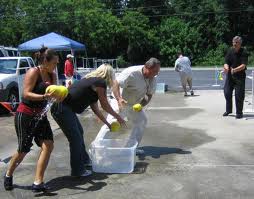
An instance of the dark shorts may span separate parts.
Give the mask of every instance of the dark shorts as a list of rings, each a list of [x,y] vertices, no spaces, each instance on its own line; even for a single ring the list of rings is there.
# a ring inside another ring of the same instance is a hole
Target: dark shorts
[[[18,150],[16,151],[21,152],[28,153],[33,145],[32,143],[34,139],[36,144],[40,147],[41,147],[41,141],[46,140],[52,140],[53,142],[53,133],[48,120],[47,117],[43,117],[41,120],[35,119],[35,117],[24,113],[16,112],[15,119],[15,126],[16,132],[18,139]]]

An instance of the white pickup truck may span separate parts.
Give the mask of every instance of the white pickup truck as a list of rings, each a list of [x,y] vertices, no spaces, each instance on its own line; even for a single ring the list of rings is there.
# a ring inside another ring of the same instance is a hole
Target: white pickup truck
[[[0,102],[9,102],[14,110],[16,110],[16,109],[20,100],[22,89],[23,83],[23,79],[24,75],[29,68],[35,66],[33,59],[30,57],[0,57]]]

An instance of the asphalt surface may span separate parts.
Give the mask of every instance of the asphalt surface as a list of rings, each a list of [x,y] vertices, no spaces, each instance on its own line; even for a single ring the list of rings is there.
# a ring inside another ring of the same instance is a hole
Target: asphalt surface
[[[195,68],[192,70],[193,74],[193,85],[194,89],[203,90],[218,90],[223,89],[223,88],[225,77],[223,78],[223,82],[222,80],[218,80],[218,76],[217,72],[220,72],[222,68],[202,68],[204,69],[199,68]],[[170,91],[180,91],[182,88],[180,84],[180,81],[179,74],[172,69],[162,69],[162,70],[158,76],[158,80],[157,81],[161,83],[165,83]],[[252,86],[252,82],[251,79],[247,78],[246,79],[246,90],[251,90]],[[245,71],[247,76],[251,76],[251,72],[254,68],[247,68],[249,69]]]
[[[35,146],[15,172],[14,177],[15,187],[13,191],[5,191],[3,187],[3,178],[0,178],[0,198],[32,198],[36,197],[43,198],[94,198],[110,199],[115,198],[164,199],[212,199],[216,198],[223,199],[253,199],[254,195],[254,162],[253,158],[254,138],[253,127],[254,113],[244,113],[244,118],[237,120],[233,114],[227,117],[221,117],[226,107],[222,90],[195,90],[195,96],[184,97],[182,92],[171,91],[164,94],[156,94],[146,110],[149,122],[140,146],[146,153],[142,156],[137,156],[135,170],[130,174],[105,174],[93,173],[91,177],[76,178],[70,177],[69,156],[68,142],[61,131],[49,115],[54,131],[55,147],[45,174],[45,182],[52,188],[51,192],[35,194],[31,192],[30,187],[33,182],[34,172],[39,149]],[[6,170],[10,157],[16,149],[17,142],[13,124],[13,115],[0,115],[0,122],[1,127],[0,136],[0,172],[2,176]],[[85,131],[85,140],[87,147],[95,137],[101,125],[91,112],[87,111],[79,116]],[[251,108],[251,93],[246,91],[245,108]]]
[[[192,68],[193,76],[193,88],[197,90],[218,90],[223,89],[223,87],[225,78],[224,76],[223,80],[218,80],[218,74],[222,69],[222,67],[216,66],[218,67],[202,68],[196,67]],[[159,74],[158,73],[157,82],[160,83],[165,83],[168,87],[169,91],[179,91],[182,89],[179,74],[175,72],[173,68],[161,68],[161,70]],[[246,78],[246,90],[251,90],[252,88],[252,82],[250,78]],[[246,76],[252,76],[252,73],[253,67],[249,67],[246,71]],[[78,74],[79,73],[82,76],[89,72],[89,70],[79,70]],[[117,72],[120,72],[124,69],[118,69]]]

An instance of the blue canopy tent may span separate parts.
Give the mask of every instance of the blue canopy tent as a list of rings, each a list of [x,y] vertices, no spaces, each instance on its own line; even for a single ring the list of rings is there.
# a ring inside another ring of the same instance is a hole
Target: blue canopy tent
[[[75,51],[80,51],[84,50],[86,54],[86,48],[84,44],[78,42],[64,36],[58,34],[54,32],[52,32],[45,35],[28,41],[19,45],[18,48],[19,51],[28,51],[33,52],[31,51],[36,51],[40,50],[43,46],[47,47],[56,51],[71,51],[71,54],[75,55],[74,54]],[[74,60],[74,65],[75,71],[77,71],[76,60]],[[80,76],[76,73],[75,75],[76,79],[80,79]],[[63,79],[63,77],[60,77],[60,79]]]
[[[41,49],[41,47],[45,46],[49,48],[53,49],[57,51],[75,51],[86,50],[85,45],[66,37],[53,32],[45,35],[28,41],[19,45],[18,48],[19,51],[36,51],[40,49]]]

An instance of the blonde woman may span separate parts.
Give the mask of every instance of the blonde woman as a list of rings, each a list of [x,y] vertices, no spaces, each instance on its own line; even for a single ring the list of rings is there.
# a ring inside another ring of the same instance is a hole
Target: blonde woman
[[[100,110],[98,106],[98,99],[100,102],[101,106],[105,111],[113,116],[118,120],[121,125],[125,125],[125,121],[113,110],[108,102],[106,94],[107,86],[111,87],[115,78],[112,66],[107,64],[103,64],[92,72],[88,74],[84,78],[70,86],[68,89],[69,93],[68,95],[62,103],[57,103],[52,106],[51,112],[53,117],[60,127],[67,138],[69,142],[70,151],[71,176],[87,176],[91,174],[91,171],[85,169],[90,163],[89,155],[86,151],[85,146],[83,135],[84,134],[82,126],[76,114],[77,113],[82,113],[89,105],[93,112],[97,115],[99,119],[103,122],[110,128],[110,125]]]

